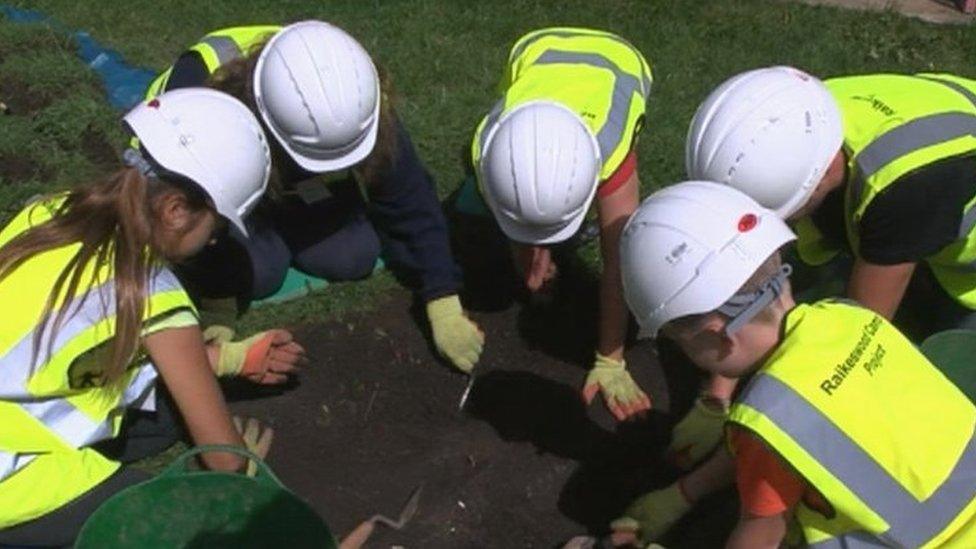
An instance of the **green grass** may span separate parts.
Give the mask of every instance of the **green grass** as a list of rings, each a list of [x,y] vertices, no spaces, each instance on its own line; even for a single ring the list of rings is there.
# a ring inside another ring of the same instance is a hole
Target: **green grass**
[[[943,70],[976,77],[976,35],[971,27],[939,27],[887,13],[866,13],[763,0],[702,1],[698,0],[628,0],[490,1],[433,0],[379,1],[348,0],[325,2],[302,0],[268,2],[229,0],[166,3],[135,0],[120,4],[101,4],[98,9],[70,0],[34,0],[30,5],[52,14],[70,26],[90,30],[95,37],[120,49],[131,61],[162,69],[187,45],[209,31],[223,26],[257,23],[285,23],[299,19],[320,18],[337,23],[356,35],[392,74],[399,93],[399,109],[425,161],[435,175],[442,195],[448,194],[461,180],[460,150],[465,147],[477,122],[491,104],[507,52],[514,40],[531,29],[553,25],[593,26],[617,32],[635,44],[650,60],[655,77],[648,127],[640,146],[641,176],[646,188],[676,181],[683,176],[683,137],[694,109],[712,87],[737,71],[769,64],[792,64],[822,76],[863,72]]]
[[[396,281],[388,271],[379,271],[366,280],[330,284],[326,289],[287,303],[251,309],[242,316],[236,326],[238,333],[251,333],[276,327],[292,327],[302,324],[321,322],[325,320],[341,320],[349,314],[366,310],[377,304],[380,298],[390,292],[396,285]]]
[[[17,211],[26,199],[38,193],[64,188],[103,175],[122,143],[122,133],[118,127],[118,114],[107,105],[97,78],[74,56],[71,42],[42,26],[24,26],[0,22],[0,99],[9,107],[9,112],[0,119],[0,221],[4,222]]]
[[[47,12],[69,27],[88,31],[97,39],[120,50],[131,62],[162,70],[186,47],[205,33],[224,26],[265,23],[282,23],[314,17],[331,21],[351,31],[391,73],[398,92],[397,105],[421,155],[435,177],[441,197],[453,192],[463,177],[462,151],[466,151],[473,129],[495,99],[495,88],[511,44],[522,34],[538,27],[560,25],[589,26],[614,31],[634,43],[649,58],[655,78],[646,130],[639,145],[640,175],[645,191],[682,179],[684,168],[684,136],[695,107],[715,85],[738,71],[770,64],[792,64],[824,77],[862,72],[939,70],[976,78],[976,36],[972,27],[936,26],[886,13],[866,13],[767,0],[607,0],[510,1],[414,0],[259,1],[229,0],[162,2],[139,0],[97,6],[72,0],[34,0],[27,6]],[[284,306],[259,309],[245,318],[245,325],[260,326],[328,317],[371,299],[393,285],[388,279],[332,287],[326,294]],[[37,120],[29,130],[19,126],[0,137],[0,152],[12,145],[23,148],[28,130],[41,131],[51,140],[68,139],[77,128],[77,121]],[[51,39],[29,36],[12,50],[5,43],[13,31],[0,24],[0,51],[27,51]],[[36,85],[48,88],[50,76],[60,70],[45,66]],[[66,166],[75,166],[78,157],[69,152],[52,157]]]

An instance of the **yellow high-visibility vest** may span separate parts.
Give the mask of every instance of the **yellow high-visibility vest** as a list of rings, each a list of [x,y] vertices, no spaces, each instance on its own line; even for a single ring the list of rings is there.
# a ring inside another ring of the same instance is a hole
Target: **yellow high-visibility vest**
[[[825,498],[833,512],[830,518],[799,503],[795,515],[811,548],[976,546],[976,407],[889,322],[866,308],[835,301],[822,301],[812,305],[799,305],[786,316],[783,339],[732,406],[729,420],[759,437]]]
[[[283,27],[274,25],[259,25],[220,29],[204,36],[199,42],[188,48],[188,51],[198,52],[211,75],[226,63],[248,55],[253,47],[270,39],[272,35],[279,31]],[[169,67],[154,79],[147,90],[146,99],[158,96],[164,91],[173,67]]]
[[[845,191],[845,221],[848,240],[854,254],[858,255],[860,220],[875,197],[906,174],[938,161],[962,155],[976,154],[976,81],[944,74],[895,75],[880,74],[829,79],[825,83],[840,107],[844,129],[843,146],[848,158],[848,178]],[[976,308],[976,198],[964,206],[957,240],[936,254],[925,259],[939,283],[957,302],[970,309]],[[826,262],[837,250],[824,247],[821,233],[808,220],[798,227],[798,251],[803,261],[815,265]]]
[[[631,149],[642,122],[652,83],[651,70],[643,55],[626,40],[611,33],[581,28],[546,28],[529,33],[518,40],[512,48],[506,73],[500,85],[503,96],[479,124],[472,143],[472,159],[477,168],[483,153],[484,139],[502,116],[518,106],[530,101],[546,100],[561,104],[577,114],[596,137],[602,160],[600,179],[606,179],[615,172]]]
[[[117,436],[125,408],[143,401],[151,394],[157,373],[144,357],[137,357],[119,383],[105,384],[97,361],[79,359],[106,346],[115,333],[115,291],[111,264],[89,266],[81,279],[84,283],[94,280],[87,293],[81,290],[69,304],[59,298],[54,310],[71,307],[55,338],[43,330],[40,351],[35,358],[33,348],[35,333],[45,327],[38,322],[56,279],[79,249],[81,244],[71,244],[34,255],[0,281],[0,301],[6,310],[0,322],[0,507],[0,528],[13,526],[48,513],[72,501],[109,477],[120,466],[89,447],[94,443]],[[183,310],[195,311],[190,299],[170,270],[160,267],[151,275],[143,319],[147,321]],[[63,197],[29,204],[0,234],[0,247],[29,228],[52,218]]]

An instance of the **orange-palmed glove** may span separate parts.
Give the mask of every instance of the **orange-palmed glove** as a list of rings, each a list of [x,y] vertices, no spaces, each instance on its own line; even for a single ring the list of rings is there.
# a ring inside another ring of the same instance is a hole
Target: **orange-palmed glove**
[[[288,375],[293,373],[306,361],[304,348],[295,341],[291,333],[282,329],[275,329],[261,332],[241,341],[229,341],[234,333],[226,327],[211,326],[203,334],[208,343],[220,345],[216,368],[217,376],[241,376],[260,384],[278,384],[286,382]]]

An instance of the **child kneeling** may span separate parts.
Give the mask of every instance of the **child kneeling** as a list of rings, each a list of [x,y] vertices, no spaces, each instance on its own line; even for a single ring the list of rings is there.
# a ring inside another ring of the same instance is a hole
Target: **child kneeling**
[[[741,518],[729,541],[728,547],[775,547],[782,543],[791,524],[800,526],[807,545],[819,547],[882,546],[976,546],[976,407],[889,322],[868,309],[838,299],[797,306],[789,289],[789,265],[782,265],[778,249],[796,237],[775,214],[730,187],[708,182],[685,182],[657,192],[645,201],[626,226],[621,245],[625,297],[646,338],[661,334],[674,340],[695,364],[710,372],[733,378],[752,377],[732,405],[726,430],[728,449],[722,448],[696,470],[669,487],[639,498],[612,526],[614,543],[619,546],[657,539],[701,497],[735,481],[741,498]]]

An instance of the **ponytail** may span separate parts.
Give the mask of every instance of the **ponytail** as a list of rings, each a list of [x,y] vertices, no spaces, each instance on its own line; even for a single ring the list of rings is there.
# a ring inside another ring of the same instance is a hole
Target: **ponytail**
[[[57,278],[42,312],[34,338],[31,364],[35,365],[40,354],[43,334],[49,334],[46,355],[49,359],[52,353],[55,336],[63,324],[70,308],[77,312],[99,282],[100,267],[111,262],[114,274],[115,332],[104,377],[109,384],[120,380],[138,349],[149,280],[157,263],[157,248],[154,244],[151,204],[155,192],[150,192],[150,187],[173,188],[157,179],[150,180],[136,168],[124,168],[102,181],[72,190],[51,219],[20,234],[0,249],[0,281],[33,256],[65,245],[76,244],[81,245]],[[82,279],[89,268],[92,276],[87,280]],[[80,287],[85,291],[75,303]]]

